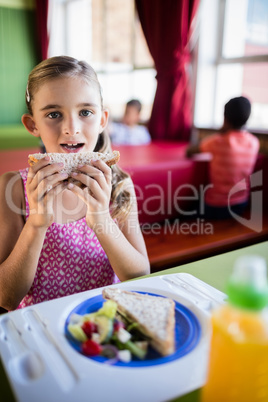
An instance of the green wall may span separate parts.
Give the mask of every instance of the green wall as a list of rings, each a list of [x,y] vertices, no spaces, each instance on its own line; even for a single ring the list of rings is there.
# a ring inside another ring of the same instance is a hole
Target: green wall
[[[10,0],[10,7],[2,6],[0,0],[0,126],[5,125],[20,124],[21,115],[25,112],[25,103],[24,96],[27,83],[27,77],[31,70],[38,62],[36,48],[35,21],[35,15],[34,10],[27,7],[23,8],[11,8],[12,0]]]

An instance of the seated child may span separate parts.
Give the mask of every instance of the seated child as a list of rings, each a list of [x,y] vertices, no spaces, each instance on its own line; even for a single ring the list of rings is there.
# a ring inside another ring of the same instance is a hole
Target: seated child
[[[205,193],[205,216],[208,218],[227,218],[231,216],[230,210],[238,214],[242,213],[248,203],[249,197],[249,178],[253,171],[259,150],[259,141],[257,137],[248,132],[244,127],[251,113],[251,105],[249,100],[242,96],[231,99],[224,107],[224,122],[219,134],[216,134],[206,137],[199,145],[191,147],[187,150],[187,157],[199,152],[210,153],[212,157],[209,167],[210,186]],[[245,179],[247,184],[245,189]]]
[[[151,138],[149,133],[146,127],[138,124],[140,120],[140,114],[142,106],[140,100],[133,99],[126,103],[125,111],[124,115],[120,123],[112,122],[109,129],[110,131],[110,137],[113,144],[118,145],[140,145],[147,144],[151,142]]]
[[[6,173],[0,177],[0,306],[9,311],[45,301],[112,284],[149,273],[149,263],[145,245],[139,224],[134,186],[129,176],[116,165],[110,168],[101,160],[92,160],[91,165],[80,165],[72,175],[75,180],[71,184],[66,180],[68,175],[62,172],[63,164],[51,162],[47,155],[31,167]],[[108,111],[104,108],[99,81],[94,70],[85,62],[66,56],[60,56],[45,60],[35,67],[29,76],[26,94],[27,113],[22,116],[22,122],[30,134],[41,139],[48,153],[77,153],[85,151],[111,152],[109,136],[105,130],[108,119]]]

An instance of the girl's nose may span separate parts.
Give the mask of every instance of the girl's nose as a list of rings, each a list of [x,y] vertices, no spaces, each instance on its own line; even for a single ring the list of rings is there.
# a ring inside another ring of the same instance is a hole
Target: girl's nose
[[[79,134],[80,132],[80,128],[79,123],[76,118],[70,117],[69,117],[64,120],[63,130],[64,134],[72,135]]]

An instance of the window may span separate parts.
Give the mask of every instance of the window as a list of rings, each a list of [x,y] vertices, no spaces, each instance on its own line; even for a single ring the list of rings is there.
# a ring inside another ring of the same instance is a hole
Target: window
[[[195,125],[199,127],[218,127],[222,124],[224,104],[232,97],[243,95],[248,97],[252,103],[252,113],[247,125],[250,129],[267,130],[268,125],[268,0],[202,0],[200,12],[200,31],[199,40],[196,97],[195,108]]]
[[[252,103],[252,113],[247,126],[252,129],[267,130],[268,124],[268,0],[201,0],[199,15],[199,35],[197,57],[196,80],[194,124],[198,127],[213,128],[221,126],[223,118],[223,106],[232,97],[242,95],[249,97]],[[125,102],[134,97],[140,99],[143,104],[142,119],[149,119],[156,88],[155,71],[139,21],[135,13],[134,0],[50,0],[50,17],[49,24],[51,36],[49,56],[64,54],[88,61],[97,71],[103,89],[105,105],[109,108],[112,116],[118,118],[122,115]]]
[[[122,116],[125,103],[131,98],[139,98],[143,105],[142,117],[145,121],[149,118],[156,88],[155,71],[153,67],[153,62],[146,44],[139,21],[135,13],[134,0],[50,0],[49,19],[50,41],[49,56],[64,54],[88,61],[96,71],[103,89],[105,106],[109,107],[112,117],[117,118]]]

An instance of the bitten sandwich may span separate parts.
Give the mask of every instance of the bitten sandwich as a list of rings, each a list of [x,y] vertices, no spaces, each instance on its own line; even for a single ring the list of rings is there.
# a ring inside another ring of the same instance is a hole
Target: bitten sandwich
[[[28,162],[30,166],[32,166],[41,159],[47,156],[51,157],[50,158],[50,163],[63,163],[64,167],[62,170],[63,173],[67,173],[69,176],[72,172],[77,171],[78,165],[82,165],[90,164],[91,160],[103,160],[109,167],[115,164],[120,160],[120,155],[119,151],[114,151],[111,153],[89,152],[69,153],[42,153],[30,154],[28,157]]]
[[[117,305],[117,312],[130,322],[138,323],[139,331],[149,338],[150,345],[163,356],[166,356],[174,353],[175,347],[175,305],[174,301],[168,298],[154,296],[121,290],[121,289],[111,287],[103,289],[102,294],[105,299],[115,301]]]

